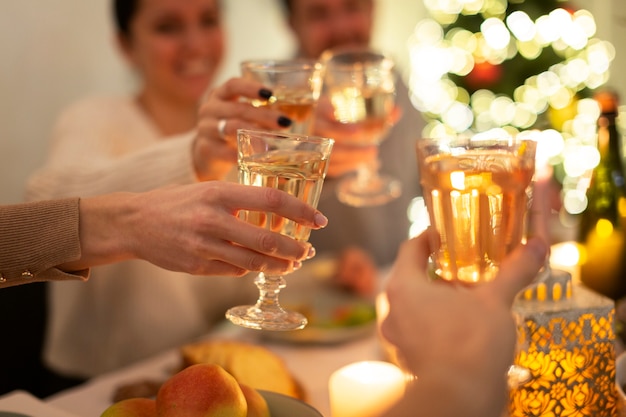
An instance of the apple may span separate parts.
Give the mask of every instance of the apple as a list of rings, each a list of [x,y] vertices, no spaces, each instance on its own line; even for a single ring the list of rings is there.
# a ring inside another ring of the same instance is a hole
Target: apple
[[[113,404],[106,409],[100,417],[157,417],[156,404],[155,399],[143,398],[130,398],[119,401]]]
[[[254,388],[248,385],[243,384],[239,383],[241,389],[243,393],[246,400],[248,409],[247,413],[247,417],[270,417],[270,413],[268,405],[264,397]]]
[[[156,401],[157,417],[247,417],[247,406],[246,399],[236,379],[219,365],[206,363],[189,366],[171,377],[162,385],[157,394]]]

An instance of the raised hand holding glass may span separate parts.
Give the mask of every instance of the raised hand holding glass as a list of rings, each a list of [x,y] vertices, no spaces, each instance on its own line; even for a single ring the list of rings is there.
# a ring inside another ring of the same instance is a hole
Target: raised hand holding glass
[[[325,138],[276,132],[270,132],[247,130],[238,130],[238,156],[239,182],[248,185],[276,188],[295,196],[314,207],[318,204],[320,194],[328,166],[328,162],[334,141]],[[307,323],[306,317],[299,313],[285,310],[281,307],[278,299],[279,293],[286,285],[283,277],[259,273],[255,279],[260,295],[255,305],[246,305],[234,307],[227,311],[226,316],[231,322],[245,327],[268,330],[294,330],[303,328]],[[311,229],[301,225],[294,221],[274,214],[249,211],[241,211],[240,216],[247,221],[302,241],[308,241]]]

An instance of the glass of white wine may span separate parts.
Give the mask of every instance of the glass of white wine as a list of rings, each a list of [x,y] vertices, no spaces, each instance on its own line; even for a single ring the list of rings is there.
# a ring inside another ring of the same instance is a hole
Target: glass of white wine
[[[276,188],[295,196],[313,207],[317,207],[334,140],[325,138],[276,132],[246,130],[242,129],[237,132],[239,182],[247,185]],[[250,328],[268,330],[294,330],[303,328],[307,323],[306,318],[300,313],[283,309],[279,302],[279,293],[286,284],[283,277],[266,274],[261,272],[255,277],[255,284],[259,290],[260,294],[256,304],[233,307],[226,312],[226,317],[235,324]],[[240,211],[240,217],[248,222],[291,237],[300,241],[307,241],[312,230],[294,221],[271,213],[251,211]]]
[[[396,75],[394,71],[394,62],[383,54],[369,48],[356,46],[331,50],[324,53],[321,60],[324,65],[323,99],[330,101],[334,120],[342,124],[351,126],[356,133],[350,138],[342,138],[341,144],[351,146],[379,146],[392,126],[392,114],[395,107],[395,87]],[[343,178],[337,186],[337,196],[343,203],[358,207],[384,204],[398,197],[401,193],[401,185],[398,179],[379,173],[379,161],[361,164],[355,173]]]
[[[243,61],[240,65],[242,77],[258,81],[272,90],[273,95],[268,99],[252,99],[252,103],[255,107],[264,106],[275,107],[291,119],[293,123],[288,129],[289,133],[309,135],[313,133],[313,127],[315,108],[321,93],[322,85],[322,64],[316,60],[306,59],[281,60],[265,59]]]

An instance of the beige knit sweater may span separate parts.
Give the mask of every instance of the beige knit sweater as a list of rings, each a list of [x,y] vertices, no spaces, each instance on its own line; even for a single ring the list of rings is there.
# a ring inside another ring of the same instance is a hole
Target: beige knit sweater
[[[0,288],[33,282],[53,280],[87,280],[90,270],[69,273],[59,270],[56,266],[79,258],[81,254],[79,235],[79,198],[74,198],[2,206],[0,206]]]

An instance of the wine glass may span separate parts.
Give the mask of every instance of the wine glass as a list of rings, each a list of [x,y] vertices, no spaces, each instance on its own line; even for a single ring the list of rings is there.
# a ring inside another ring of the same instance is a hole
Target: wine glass
[[[313,207],[317,206],[324,179],[326,174],[330,155],[334,141],[326,138],[277,132],[259,131],[240,129],[237,136],[239,180],[241,184],[276,188],[295,196]],[[279,293],[286,283],[281,275],[271,275],[260,272],[254,282],[261,293],[255,305],[244,305],[231,308],[226,312],[226,317],[235,324],[250,328],[268,330],[294,330],[303,328],[307,323],[306,318],[300,313],[283,309],[279,303]],[[310,228],[272,213],[249,211],[240,211],[240,217],[249,222],[294,238],[300,241],[307,241],[311,232]]]
[[[327,51],[321,58],[324,65],[323,99],[330,101],[334,120],[340,123],[353,126],[358,133],[351,139],[343,138],[341,144],[355,146],[379,146],[392,124],[390,120],[395,106],[395,84],[396,78],[393,61],[381,53],[366,47],[351,47]],[[362,163],[355,173],[341,179],[337,186],[337,196],[343,203],[358,207],[384,204],[400,196],[402,187],[398,180],[379,172],[379,160],[369,163]]]
[[[529,204],[535,167],[535,154],[537,142],[531,139],[497,138],[481,138],[467,139],[418,139],[416,147],[420,179],[431,225],[430,232],[431,244],[434,251],[432,256],[435,275],[442,279],[470,284],[490,281],[496,276],[501,260],[525,240]]]
[[[243,61],[240,65],[242,76],[262,83],[272,90],[273,95],[268,99],[254,99],[250,102],[256,107],[263,106],[270,106],[275,107],[291,119],[293,123],[286,132],[309,135],[313,133],[314,116],[316,105],[321,93],[322,85],[322,64],[316,60],[306,59],[280,60],[261,59]]]
[[[532,190],[537,142],[530,139],[523,139],[482,137],[473,139],[417,139],[417,158],[423,192],[430,218],[430,240],[433,249],[432,264],[434,276],[440,279],[472,285],[492,280],[496,277],[501,260],[525,240],[527,214]],[[507,374],[509,387],[514,388],[520,386],[530,378],[530,370],[512,363]]]

